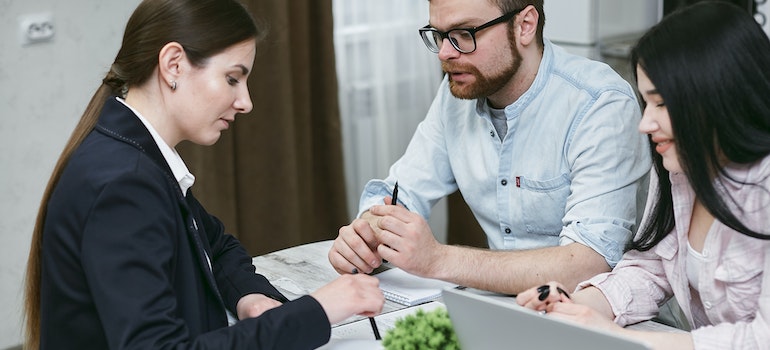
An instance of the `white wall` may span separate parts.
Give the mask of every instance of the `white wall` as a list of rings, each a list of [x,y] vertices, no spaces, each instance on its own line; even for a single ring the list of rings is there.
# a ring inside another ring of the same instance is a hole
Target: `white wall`
[[[0,350],[21,344],[21,311],[23,278],[32,230],[41,195],[57,157],[89,99],[109,67],[120,45],[124,24],[140,0],[105,1],[101,0],[0,0],[0,212],[2,216],[0,223]],[[52,13],[55,35],[51,42],[22,47],[19,40],[19,17],[39,13]]]
[[[628,46],[637,39],[644,32],[658,21],[662,6],[662,0],[547,0],[544,5],[544,11],[546,15],[546,23],[544,32],[545,37],[572,53],[595,59],[602,60],[601,46],[610,43],[619,39],[627,42]]]

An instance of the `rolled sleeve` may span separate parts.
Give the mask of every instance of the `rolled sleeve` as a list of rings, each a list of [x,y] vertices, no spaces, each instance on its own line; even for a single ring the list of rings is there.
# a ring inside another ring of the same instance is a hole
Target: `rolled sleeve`
[[[632,292],[630,287],[608,277],[611,275],[606,273],[598,275],[593,278],[578,285],[577,290],[583,289],[592,286],[600,290],[610,302],[610,304],[613,314],[616,315],[614,322],[622,326],[625,326],[632,323],[626,316],[625,310],[628,310],[632,300],[631,295]],[[613,300],[609,300],[611,296]]]
[[[613,312],[616,316],[615,321],[619,325],[624,326],[651,319],[657,315],[660,307],[672,296],[673,292],[667,279],[659,257],[653,252],[648,252],[629,251],[612,272],[600,274],[578,285],[577,290],[593,286],[601,291],[611,306]]]
[[[588,246],[603,256],[610,267],[614,268],[622,258],[626,242],[631,238],[632,234],[633,222],[616,218],[593,218],[587,220],[573,223],[563,229],[560,238],[560,244],[570,243],[573,241]],[[565,241],[566,238],[572,241]]]
[[[382,205],[385,197],[391,195],[393,190],[394,184],[392,185],[385,181],[386,180],[373,179],[366,184],[361,196],[359,203],[359,211],[356,217],[359,217],[370,208],[375,205]],[[400,200],[399,202],[403,204]]]
[[[615,318],[614,322],[623,327],[646,320],[650,319],[656,316],[658,312],[658,308],[656,303],[638,303],[639,300],[634,301],[634,291],[629,285],[624,283],[619,278],[611,278],[611,274],[600,274],[588,281],[580,283],[577,290],[592,286],[600,290],[608,300]],[[629,312],[634,308],[638,308],[633,312]]]

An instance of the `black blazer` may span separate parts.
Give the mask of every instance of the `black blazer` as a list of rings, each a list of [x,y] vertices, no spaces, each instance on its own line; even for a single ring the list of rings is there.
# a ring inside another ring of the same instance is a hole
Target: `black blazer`
[[[224,234],[222,222],[207,213],[190,192],[184,197],[171,171],[147,129],[131,111],[113,97],[106,101],[97,125],[71,157],[50,199],[43,232],[41,298],[41,349],[311,349],[326,343],[330,336],[330,323],[320,304],[309,295],[289,302],[263,276],[256,274],[250,257],[234,236]],[[237,300],[248,293],[261,293],[285,302],[282,306],[268,311],[258,318],[243,320],[228,328],[225,307],[235,313]],[[210,258],[212,269],[208,264],[204,250]]]

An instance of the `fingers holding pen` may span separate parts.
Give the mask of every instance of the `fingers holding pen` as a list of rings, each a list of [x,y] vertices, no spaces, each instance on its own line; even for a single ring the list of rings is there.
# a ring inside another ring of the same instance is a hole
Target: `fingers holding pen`
[[[321,305],[324,309],[331,323],[337,323],[353,315],[373,316],[379,314],[384,306],[384,297],[382,292],[379,287],[379,280],[375,277],[359,274],[356,275],[348,274],[340,277],[326,285],[320,288],[311,294]]]
[[[373,232],[376,240],[387,247],[400,251],[404,240],[411,241],[409,227],[409,222],[404,219],[410,212],[402,207],[391,205],[379,205],[371,207],[370,211],[376,220],[370,222],[373,228]],[[407,213],[398,213],[402,211]]]
[[[378,221],[377,226],[380,230],[376,233],[381,245],[377,248],[380,256],[402,269],[413,274],[421,276],[429,276],[443,265],[441,261],[447,257],[442,250],[442,246],[436,239],[427,221],[417,213],[411,212],[400,206],[387,205],[372,207],[371,210],[377,215],[385,214]]]
[[[328,259],[337,272],[343,274],[353,271],[366,273],[370,273],[382,264],[382,257],[377,249],[383,244],[379,236],[383,229],[379,226],[383,215],[371,210],[366,211],[349,225],[340,228],[338,236],[328,254]],[[391,196],[387,196],[383,199],[384,203],[397,203],[398,189],[398,183],[396,182]],[[403,206],[386,205],[395,209],[401,209],[409,213]]]
[[[361,219],[357,219],[350,225],[340,228],[338,237],[335,240],[329,252],[328,256],[330,262],[339,273],[350,273],[354,268],[363,273],[369,273],[375,268],[382,264],[382,260],[376,248],[379,243],[370,243],[375,240],[374,233],[368,221]]]
[[[398,251],[402,251],[414,248],[430,248],[430,244],[435,242],[435,238],[426,220],[416,213],[412,212],[401,206],[387,205],[373,206],[370,210],[373,214],[378,216],[378,219],[374,225],[376,228],[376,238],[380,243]]]

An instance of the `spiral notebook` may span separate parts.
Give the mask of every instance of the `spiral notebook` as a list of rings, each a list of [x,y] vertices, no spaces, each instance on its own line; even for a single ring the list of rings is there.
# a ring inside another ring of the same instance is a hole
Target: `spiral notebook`
[[[431,301],[440,298],[443,288],[454,288],[459,285],[435,279],[424,278],[410,274],[403,270],[398,268],[392,268],[374,275],[380,280],[380,287],[386,299],[404,305],[411,306]]]

